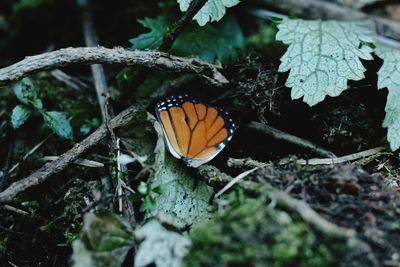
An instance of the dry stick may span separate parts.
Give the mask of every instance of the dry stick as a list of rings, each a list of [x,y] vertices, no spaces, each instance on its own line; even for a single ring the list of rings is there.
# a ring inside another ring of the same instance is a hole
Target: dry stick
[[[274,200],[280,205],[285,207],[294,212],[298,213],[303,220],[312,226],[319,231],[330,237],[335,238],[341,239],[354,238],[355,234],[354,230],[342,228],[330,222],[322,217],[309,206],[306,202],[295,199],[286,193],[282,191],[276,189],[272,189],[268,193],[269,197]]]
[[[79,47],[77,48],[66,48],[50,52],[28,57],[10,66],[0,69],[0,86],[20,79],[33,73],[40,71],[57,68],[74,64],[93,64],[97,63],[114,64],[123,64],[129,66],[133,65],[172,71],[177,72],[185,72],[198,75],[211,85],[219,87],[226,85],[229,81],[218,71],[217,66],[210,64],[198,59],[173,56],[163,52],[131,50],[120,48],[88,47]]]
[[[331,158],[335,158],[337,156],[332,152],[327,150],[307,140],[301,138],[282,131],[266,125],[258,122],[253,121],[249,123],[249,128],[252,128],[272,136],[273,137],[279,140],[281,140],[297,145],[310,150],[320,155]]]
[[[109,93],[109,89],[107,83],[104,70],[103,65],[99,64],[93,64],[90,66],[92,74],[95,88],[102,116],[104,123],[107,119],[106,114],[107,114],[106,107],[106,97]],[[89,6],[88,0],[77,0],[78,4],[82,10],[82,17],[83,31],[86,47],[95,47],[99,45],[98,38],[94,26],[92,16],[90,11]],[[112,116],[114,115],[112,111],[107,112]]]
[[[343,228],[327,220],[321,216],[310,207],[306,202],[296,199],[292,197],[288,194],[276,188],[269,184],[262,184],[250,181],[244,181],[239,179],[237,183],[244,188],[251,190],[255,190],[259,192],[265,192],[271,200],[276,201],[277,204],[292,211],[292,212],[296,213],[307,223],[314,227],[318,231],[331,238],[344,239],[355,238],[355,232],[352,230]],[[223,177],[231,182],[235,179],[216,168],[212,168],[213,176],[219,175]],[[257,166],[254,170],[249,170],[252,171],[259,168]]]
[[[330,165],[343,163],[353,161],[372,156],[379,154],[387,149],[387,145],[378,147],[359,152],[339,157],[333,158],[322,158],[302,159],[296,160],[295,163],[302,165]],[[229,167],[239,168],[243,167],[252,168],[261,168],[266,167],[270,164],[261,162],[248,158],[239,159],[235,158],[229,158],[228,163]],[[286,164],[293,161],[290,160],[286,161],[282,161],[278,164]]]
[[[63,83],[74,90],[81,93],[90,89],[90,87],[84,82],[83,82],[77,78],[74,77],[69,75],[66,73],[58,69],[56,69],[50,72],[51,76],[57,80]]]
[[[228,190],[235,184],[237,183],[250,174],[258,169],[258,167],[256,167],[252,169],[244,172],[240,174],[234,178],[227,184],[218,192],[215,194],[215,198],[217,198],[227,191]]]
[[[82,159],[78,158],[73,162],[74,164],[86,167],[93,168],[104,168],[105,164],[97,161],[95,161],[86,159]],[[49,161],[49,162],[57,160],[60,157],[58,156],[44,156],[43,159],[45,161]]]
[[[115,156],[115,152],[117,148],[116,137],[114,132],[109,126],[109,122],[115,114],[112,107],[109,103],[108,98],[110,93],[105,74],[104,69],[102,64],[93,64],[90,66],[93,79],[94,86],[97,94],[98,104],[99,104],[103,122],[106,126],[109,132],[110,140],[110,148],[109,153],[111,157]],[[84,36],[85,43],[87,47],[94,47],[99,45],[98,37],[96,33],[89,4],[89,0],[77,0],[77,3],[81,9],[82,15],[83,32]],[[117,183],[116,187],[118,191],[119,201],[119,208],[122,212],[122,189],[119,178],[112,180]]]
[[[297,164],[306,165],[327,165],[336,164],[357,160],[363,158],[372,156],[378,154],[383,151],[387,149],[387,146],[381,146],[379,147],[378,147],[359,152],[335,158],[314,158],[306,160],[302,159],[296,161]]]
[[[252,9],[251,11],[250,9],[250,14],[260,19],[268,20],[272,20],[272,18],[275,18],[286,19],[289,17],[286,15],[274,12],[269,10],[257,9]],[[382,35],[375,34],[373,37],[378,43],[395,48],[400,48],[400,41],[386,37]],[[374,31],[375,33],[375,29],[371,29]]]
[[[0,193],[0,204],[9,202],[18,194],[23,192],[33,186],[43,183],[53,175],[62,171],[84,153],[91,148],[100,142],[108,133],[107,127],[103,124],[93,133],[68,151],[63,154],[56,160],[41,167],[41,168],[22,180],[17,181],[12,184],[6,189]],[[110,121],[110,127],[114,129],[128,124],[144,106],[144,104],[137,104],[123,111]]]
[[[373,22],[375,27],[373,30],[376,30],[378,34],[395,39],[400,40],[400,23],[394,20],[368,15],[366,13],[334,4],[327,1],[313,0],[261,0],[257,1],[273,7],[303,15],[303,16],[312,18],[327,19],[352,20],[369,20]]]

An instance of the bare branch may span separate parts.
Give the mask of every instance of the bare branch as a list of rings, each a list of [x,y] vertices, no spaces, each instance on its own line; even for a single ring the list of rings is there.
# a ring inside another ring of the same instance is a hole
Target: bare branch
[[[53,161],[46,164],[36,171],[24,179],[14,182],[10,186],[0,193],[0,204],[9,202],[18,194],[33,186],[43,183],[54,174],[61,172],[71,163],[75,162],[81,155],[101,141],[109,133],[107,128],[104,124],[82,141]],[[125,125],[129,123],[143,107],[142,105],[135,105],[123,111],[110,121],[109,127],[114,129]]]
[[[282,131],[266,125],[258,122],[253,121],[249,123],[249,128],[252,128],[264,133],[270,135],[276,139],[285,141],[299,146],[310,150],[317,154],[330,158],[336,158],[336,155],[332,152],[325,149],[307,140],[301,138]]]
[[[87,47],[80,47],[76,48],[66,48],[55,51],[27,57],[19,62],[7,67],[0,69],[0,86],[20,79],[35,72],[62,67],[75,64],[94,64],[98,63],[109,64],[122,64],[130,66],[134,65],[176,72],[185,72],[198,75],[210,84],[214,86],[225,86],[229,81],[218,71],[216,66],[197,59],[173,56],[163,52],[149,51],[129,50],[121,48]]]
[[[335,4],[327,1],[311,0],[259,0],[267,6],[273,7],[292,12],[307,17],[315,19],[327,19],[350,20],[368,20],[372,21],[377,32],[380,35],[395,39],[400,40],[400,23],[394,20],[379,17],[366,14],[366,13]]]

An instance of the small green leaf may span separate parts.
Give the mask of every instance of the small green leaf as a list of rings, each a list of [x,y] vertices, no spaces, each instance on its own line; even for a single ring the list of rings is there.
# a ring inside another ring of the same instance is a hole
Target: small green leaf
[[[303,97],[303,101],[311,106],[323,101],[326,96],[337,96],[346,89],[348,80],[360,80],[364,78],[364,73],[365,69],[360,59],[369,60],[373,59],[371,53],[374,50],[367,44],[373,42],[370,36],[370,32],[361,22],[313,21],[308,21],[299,19],[293,20],[285,19],[278,26],[278,31],[276,38],[289,46],[286,52],[281,59],[281,63],[279,67],[279,72],[285,72],[290,70],[288,78],[285,85],[292,88],[291,96],[293,100]]]
[[[137,189],[138,192],[143,195],[147,195],[149,191],[148,189],[148,185],[145,182],[141,181]]]
[[[392,151],[397,150],[400,146],[400,67],[400,50],[379,46],[378,46],[375,51],[378,56],[383,59],[383,64],[378,73],[378,89],[387,88],[388,90],[387,102],[385,107],[386,115],[383,123],[383,127],[388,128],[387,137]]]
[[[197,21],[200,26],[204,26],[207,22],[218,21],[222,19],[226,12],[226,9],[232,7],[236,5],[241,2],[238,0],[208,0],[206,3],[194,17],[193,19]],[[184,12],[188,10],[190,3],[194,0],[177,0],[181,11]]]
[[[39,105],[38,97],[36,91],[32,82],[29,78],[24,78],[20,81],[16,82],[13,86],[13,90],[15,94],[19,101],[25,104],[29,105],[33,105],[33,102],[38,102],[33,106]]]
[[[92,266],[101,267],[120,267],[133,244],[134,238],[134,234],[130,225],[119,216],[108,212],[96,214],[89,213],[85,215],[84,219],[83,228],[81,234],[80,239],[73,242],[73,253],[72,258],[74,263],[73,267],[88,267]]]
[[[136,237],[140,239],[144,239],[135,255],[135,267],[142,267],[149,266],[153,263],[158,267],[177,267],[181,266],[183,258],[185,257],[188,252],[190,244],[189,238],[173,231],[169,231],[165,228],[156,220],[151,220],[139,229],[135,231]]]
[[[23,105],[18,105],[12,110],[11,120],[13,128],[16,129],[18,128],[25,123],[27,119],[31,116],[31,112],[32,113],[30,109]]]
[[[57,135],[65,139],[72,139],[73,135],[72,128],[69,121],[63,113],[54,111],[51,111],[47,112],[43,112],[42,114],[44,118],[46,125],[50,127]]]
[[[213,62],[216,60],[223,62],[235,56],[237,49],[243,48],[244,44],[244,39],[243,34],[236,20],[233,16],[226,16],[220,23],[206,26],[200,28],[194,25],[189,25],[188,29],[179,36],[169,52],[175,55],[182,56],[197,56],[209,62]],[[156,19],[147,18],[139,21],[143,26],[150,29],[151,31],[130,40],[134,49],[155,49],[159,47],[164,37],[168,33],[167,29],[171,22],[161,15]]]
[[[42,100],[37,98],[38,99],[33,99],[31,103],[33,107],[39,110],[43,109],[43,105]]]
[[[148,195],[144,198],[142,206],[140,207],[140,211],[145,212],[151,212],[155,210],[156,206],[156,202],[154,198],[152,196]]]

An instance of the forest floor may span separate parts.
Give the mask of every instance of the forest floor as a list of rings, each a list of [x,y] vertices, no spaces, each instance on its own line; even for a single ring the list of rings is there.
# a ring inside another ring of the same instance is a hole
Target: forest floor
[[[238,126],[233,139],[223,151],[205,167],[188,171],[195,181],[193,186],[206,180],[215,195],[231,179],[250,169],[256,168],[226,193],[224,200],[212,202],[214,217],[192,232],[188,229],[193,247],[186,261],[186,266],[248,266],[264,266],[266,260],[274,266],[325,266],[400,266],[400,153],[391,151],[386,140],[386,129],[382,128],[387,92],[376,88],[380,60],[364,61],[366,79],[349,83],[349,88],[337,97],[327,99],[312,107],[299,100],[291,100],[290,89],[284,86],[287,74],[278,72],[279,60],[286,47],[270,38],[276,27],[246,12],[259,6],[255,0],[231,9],[237,17],[245,37],[245,47],[221,67],[220,71],[230,83],[227,88],[214,88],[195,76],[146,70],[146,81],[138,85],[135,76],[139,68],[125,68],[119,65],[104,65],[112,105],[115,114],[139,102],[145,107],[132,123],[115,131],[126,151],[133,151],[141,156],[153,151],[159,137],[146,119],[145,111],[153,114],[156,102],[168,95],[186,92],[203,101],[226,108]],[[85,213],[95,210],[118,210],[118,200],[112,180],[118,173],[109,140],[104,139],[82,157],[91,160],[90,167],[72,164],[39,185],[30,187],[9,202],[0,206],[0,266],[67,266],[71,265],[72,243],[80,234]],[[92,88],[93,80],[89,66],[74,65],[55,71],[40,72],[30,76],[45,109],[65,112],[70,119],[74,135],[73,140],[62,140],[45,126],[38,113],[17,130],[13,129],[10,122],[11,112],[18,103],[10,84],[0,87],[0,172],[0,191],[43,166],[46,156],[61,155],[98,128],[102,122],[97,96]],[[84,47],[80,10],[72,1],[47,1],[35,7],[18,7],[10,0],[0,2],[0,67],[5,67],[28,56],[68,47]],[[139,1],[128,0],[115,3],[94,3],[93,16],[100,42],[105,47],[129,47],[128,39],[147,31],[135,21],[139,18],[154,17],[160,13],[156,1]],[[152,175],[148,165],[136,163],[128,165],[128,185],[136,191]],[[151,206],[153,199],[132,199],[133,220],[139,225],[144,222],[143,204]],[[337,164],[329,164],[318,148],[345,159]],[[291,137],[277,140],[262,124],[278,129]],[[127,257],[123,266],[132,266],[132,258]],[[316,145],[317,149],[303,146],[307,141]],[[161,91],[161,95],[154,97],[153,91]],[[293,136],[300,138],[294,143],[290,141]],[[305,159],[317,159],[315,165]],[[209,253],[209,259],[204,259],[203,253]],[[178,168],[187,168],[179,161]]]

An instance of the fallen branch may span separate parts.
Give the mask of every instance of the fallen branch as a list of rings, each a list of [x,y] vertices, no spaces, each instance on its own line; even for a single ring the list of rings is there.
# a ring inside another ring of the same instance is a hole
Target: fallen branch
[[[304,165],[325,165],[338,164],[351,161],[357,160],[363,158],[368,157],[379,154],[381,152],[387,149],[387,147],[385,146],[381,146],[379,147],[378,147],[363,151],[343,156],[335,158],[316,158],[304,160],[305,159],[300,159],[296,161],[297,164]]]
[[[380,35],[395,39],[400,40],[400,23],[396,21],[380,17],[369,15],[363,12],[352,9],[326,1],[314,0],[262,0],[258,1],[269,7],[273,7],[306,17],[316,19],[325,19],[348,20],[367,20],[373,22],[372,30],[376,31]]]
[[[234,178],[220,171],[216,167],[212,168],[205,166],[200,170],[199,174],[204,175],[206,179],[210,178],[209,171],[212,177],[217,176],[223,177],[224,182],[229,181],[228,185],[231,184],[235,181],[237,184],[246,189],[264,193],[271,199],[271,201],[288,210],[299,215],[303,221],[310,225],[315,229],[326,236],[335,239],[345,239],[343,240],[351,239],[355,241],[358,241],[355,236],[355,231],[350,229],[343,228],[329,221],[321,216],[310,207],[306,202],[293,198],[288,194],[278,189],[267,183],[263,184],[251,181],[245,181],[237,178]],[[248,171],[243,175],[239,175],[238,177],[245,176],[259,168],[257,166],[253,169]],[[349,242],[350,245],[354,245],[354,243]]]
[[[242,180],[244,178],[258,169],[258,167],[256,167],[252,169],[244,172],[240,174],[234,178],[227,184],[218,192],[215,194],[215,198],[217,198],[219,197],[228,190],[235,184]]]
[[[384,151],[388,148],[385,146],[378,147],[359,152],[339,157],[333,158],[321,158],[303,159],[295,160],[294,162],[300,165],[330,165],[343,163],[358,160],[364,158],[373,156],[378,155],[383,151]],[[262,162],[248,158],[239,159],[235,158],[229,158],[228,163],[228,167],[241,168],[261,168],[269,166],[270,164]],[[290,160],[281,160],[278,164],[282,165],[294,161]]]
[[[332,152],[327,150],[307,140],[301,138],[282,131],[258,122],[253,121],[249,123],[249,128],[252,128],[272,136],[273,137],[279,140],[282,140],[299,146],[310,150],[320,155],[331,158],[335,158],[337,156]]]
[[[122,48],[88,47],[80,47],[76,48],[66,48],[50,52],[28,57],[10,66],[0,69],[0,86],[20,79],[33,73],[45,70],[58,68],[74,64],[94,64],[98,63],[109,64],[124,64],[129,66],[133,65],[176,72],[183,72],[195,74],[202,78],[211,85],[220,87],[228,84],[228,80],[218,71],[216,66],[205,62],[198,59],[173,56],[163,52],[149,51],[129,50]]]
[[[43,183],[53,175],[62,171],[70,164],[76,161],[81,155],[100,142],[103,138],[107,136],[109,132],[106,126],[103,123],[96,131],[52,162],[46,164],[36,171],[24,179],[14,182],[10,186],[0,193],[0,205],[11,201],[18,194],[33,186]],[[139,111],[143,109],[144,104],[141,105],[137,104],[123,111],[110,121],[109,127],[113,129],[127,125],[136,115]]]
[[[73,162],[74,164],[90,168],[104,168],[105,165],[103,163],[96,161],[86,159],[82,159],[78,158]],[[47,162],[51,162],[56,160],[60,157],[58,156],[45,156],[44,155],[43,160]]]
[[[101,64],[93,64],[90,66],[93,79],[94,87],[96,91],[98,101],[101,112],[102,117],[104,123],[107,119],[107,113],[114,117],[112,107],[106,104],[106,97],[109,95],[110,91],[108,87],[103,65]],[[78,0],[77,3],[81,10],[83,34],[86,47],[95,47],[99,45],[98,38],[94,25],[91,11],[89,7],[89,1],[87,0],[86,1]],[[111,110],[106,110],[108,108]]]
[[[302,219],[302,220],[311,225],[315,229],[327,236],[333,238],[338,239],[342,239],[355,238],[355,231],[350,229],[346,229],[336,225],[322,217],[309,206],[306,202],[299,200],[293,198],[285,192],[273,188],[266,194],[272,199],[277,202],[277,204],[294,212],[298,214]]]

